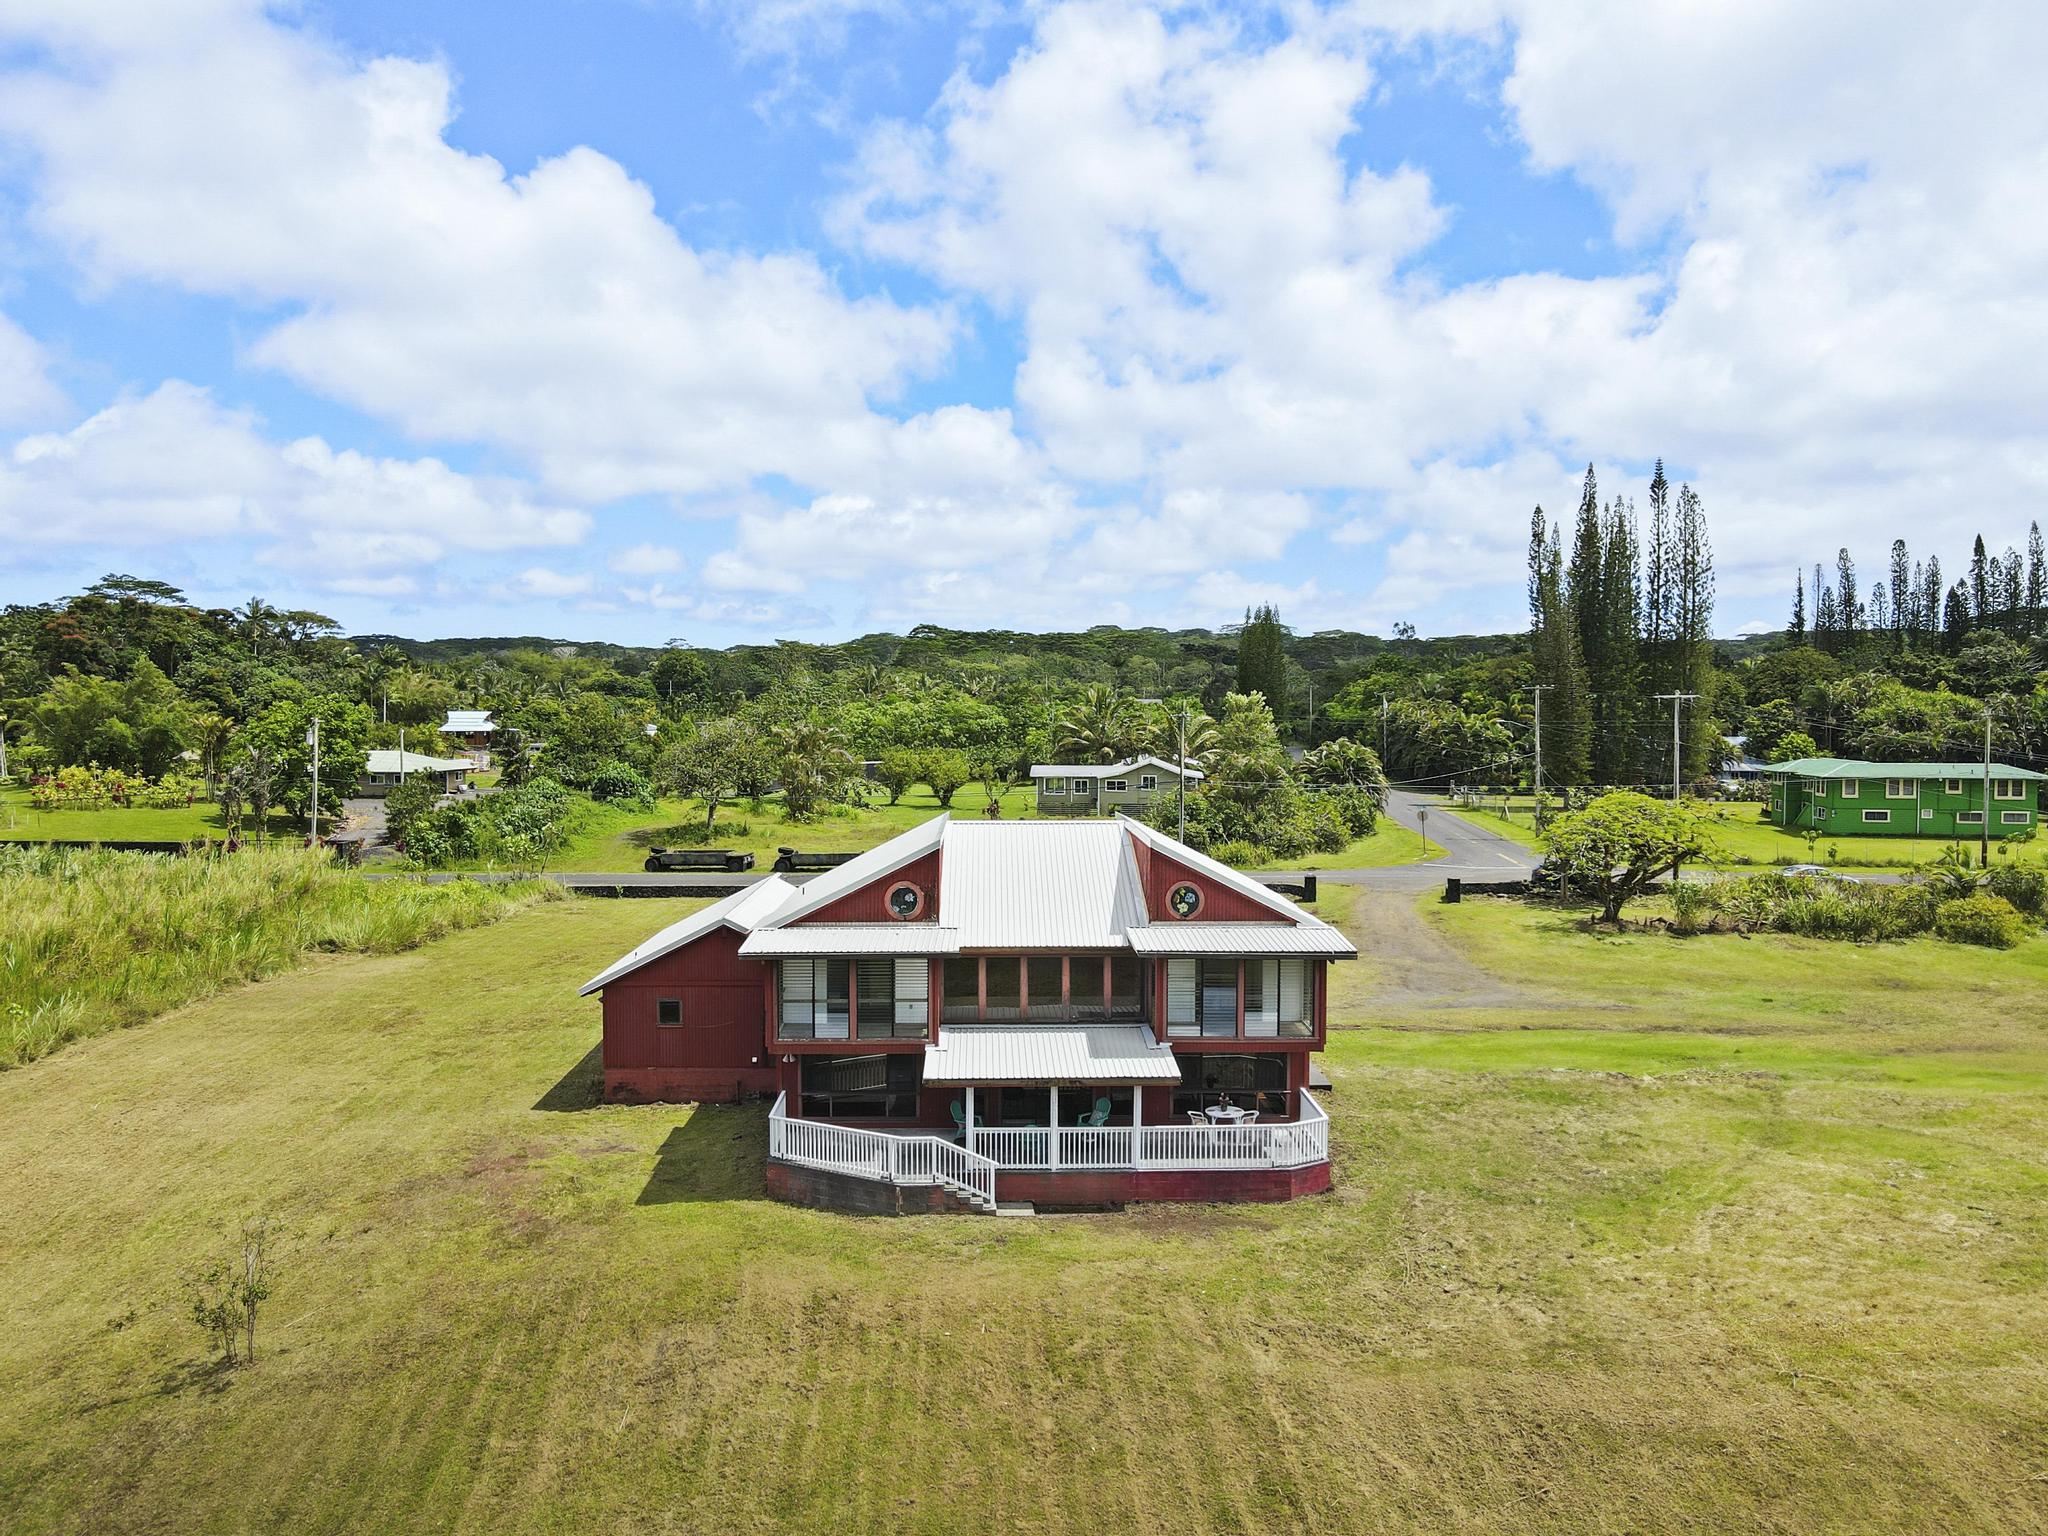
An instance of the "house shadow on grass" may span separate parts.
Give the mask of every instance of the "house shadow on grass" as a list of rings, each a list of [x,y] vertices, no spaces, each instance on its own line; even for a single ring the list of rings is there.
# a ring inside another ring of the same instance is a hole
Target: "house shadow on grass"
[[[766,1198],[763,1165],[767,1154],[766,1109],[758,1104],[699,1105],[687,1111],[687,1118],[671,1130],[659,1149],[651,1176],[635,1202],[640,1206],[709,1201],[757,1200]]]
[[[558,1080],[533,1106],[536,1111],[553,1112],[578,1111],[596,1108],[602,1103],[602,1044],[595,1045]]]

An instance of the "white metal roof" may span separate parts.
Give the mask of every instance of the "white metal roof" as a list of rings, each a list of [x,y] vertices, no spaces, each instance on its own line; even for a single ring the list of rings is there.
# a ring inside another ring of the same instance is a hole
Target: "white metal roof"
[[[465,733],[486,732],[495,729],[491,710],[450,710],[441,728],[444,732]]]
[[[1118,821],[1019,820],[952,824],[947,832],[942,863],[938,910],[942,921],[959,931],[962,950],[1017,948],[1124,948],[1126,930],[1146,919],[1134,856]]]
[[[887,923],[853,924],[805,924],[790,928],[756,928],[740,946],[742,956],[767,957],[790,955],[871,956],[955,955],[960,949],[958,929],[927,923]]]
[[[773,874],[687,916],[650,937],[583,986],[578,995],[587,995],[657,958],[671,952],[724,924],[744,933],[751,931],[760,918],[788,899],[795,888],[778,874]]]
[[[406,751],[402,753],[393,749],[373,749],[367,753],[367,772],[374,774],[396,774],[401,773],[467,771],[473,769],[474,764],[466,758],[444,758]]]
[[[1041,1084],[1114,1084],[1181,1081],[1171,1046],[1156,1041],[1148,1028],[1131,1025],[1075,1026],[941,1026],[937,1045],[926,1046],[923,1081],[928,1085],[1018,1083]]]
[[[1109,764],[1034,764],[1029,775],[1034,779],[1049,777],[1084,777],[1095,778],[1125,776],[1143,767],[1155,767],[1169,774],[1177,772],[1174,763],[1152,755],[1143,755]],[[1205,778],[1204,772],[1191,763],[1186,766],[1185,775],[1190,781]]]
[[[1138,955],[1355,956],[1358,950],[1336,927],[1323,923],[1294,925],[1262,922],[1172,922],[1134,927],[1128,935],[1131,948]]]

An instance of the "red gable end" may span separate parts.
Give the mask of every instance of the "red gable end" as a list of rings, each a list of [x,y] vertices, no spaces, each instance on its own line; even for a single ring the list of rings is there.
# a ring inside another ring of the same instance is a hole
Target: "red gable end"
[[[935,849],[910,863],[844,895],[794,921],[793,926],[814,923],[871,923],[897,921],[886,905],[887,892],[900,883],[912,883],[924,893],[924,908],[914,921],[935,922],[939,920],[940,851]]]
[[[1177,885],[1185,883],[1195,886],[1203,897],[1195,921],[1296,921],[1293,915],[1275,910],[1196,870],[1160,850],[1147,851],[1140,845],[1140,867],[1149,921],[1156,923],[1176,921],[1167,904],[1168,893]]]

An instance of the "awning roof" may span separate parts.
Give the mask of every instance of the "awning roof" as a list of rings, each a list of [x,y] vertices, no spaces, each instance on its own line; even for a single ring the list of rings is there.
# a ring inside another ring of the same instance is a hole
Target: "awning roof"
[[[927,1085],[1004,1084],[1023,1085],[1118,1084],[1180,1081],[1180,1073],[1171,1048],[1156,1041],[1147,1027],[1129,1025],[1053,1026],[941,1026],[938,1044],[925,1047],[924,1080]]]
[[[785,928],[758,928],[743,941],[739,952],[747,957],[816,956],[950,956],[960,953],[959,930],[927,923],[809,924]]]
[[[1128,932],[1131,949],[1137,955],[1355,956],[1358,950],[1340,930],[1327,925],[1311,926],[1261,922],[1181,922],[1134,927]]]

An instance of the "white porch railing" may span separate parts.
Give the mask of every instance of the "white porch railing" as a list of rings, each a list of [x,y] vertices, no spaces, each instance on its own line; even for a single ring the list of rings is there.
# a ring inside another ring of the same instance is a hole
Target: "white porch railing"
[[[1329,1118],[1307,1090],[1301,1090],[1299,1118],[1295,1121],[1213,1126],[1179,1125],[1139,1126],[1135,1132],[1131,1126],[1036,1128],[975,1128],[973,1149],[1007,1171],[1050,1171],[1151,1168],[1171,1170],[1293,1168],[1329,1160]]]
[[[939,1185],[990,1210],[995,1206],[996,1161],[936,1135],[901,1135],[786,1116],[786,1093],[779,1095],[769,1115],[769,1153],[778,1160],[898,1185]]]

